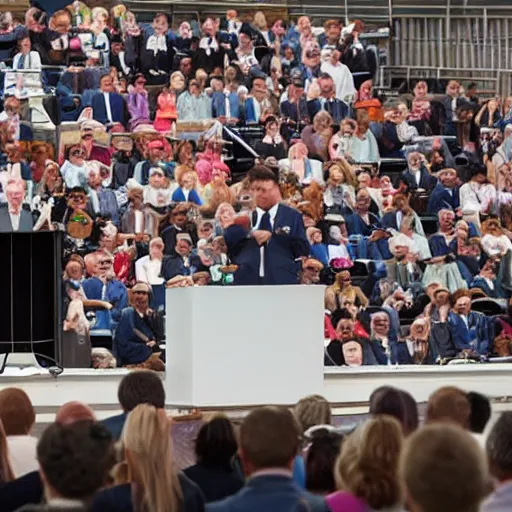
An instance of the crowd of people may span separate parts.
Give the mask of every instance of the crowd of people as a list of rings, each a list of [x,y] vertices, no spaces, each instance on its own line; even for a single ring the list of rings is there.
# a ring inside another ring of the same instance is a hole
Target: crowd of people
[[[4,60],[0,130],[0,232],[48,230],[63,232],[64,333],[79,340],[80,357],[71,357],[67,366],[90,366],[90,334],[105,332],[113,339],[113,357],[96,351],[92,358],[94,365],[163,369],[165,287],[216,285],[324,284],[326,288],[326,364],[343,366],[447,363],[454,359],[477,361],[510,356],[512,324],[506,305],[512,294],[512,191],[510,159],[512,155],[512,98],[482,100],[474,83],[417,81],[408,95],[387,99],[374,90],[373,80],[379,61],[378,48],[363,44],[364,25],[359,19],[345,26],[335,18],[315,27],[309,18],[267,20],[262,10],[242,18],[231,8],[223,18],[185,21],[173,28],[166,13],[157,13],[151,23],[138,23],[135,15],[120,4],[110,11],[75,1],[68,8],[48,14],[32,6],[21,21],[7,12],[0,16],[0,59]],[[45,114],[60,128],[57,141],[39,140],[43,131],[34,120]],[[236,153],[238,147],[251,156],[248,168]]]
[[[323,396],[313,395],[301,399],[292,410],[284,407],[268,406],[254,408],[238,423],[233,424],[226,416],[216,414],[202,418],[192,443],[194,450],[193,465],[180,466],[177,454],[183,447],[173,448],[173,421],[165,409],[165,392],[159,375],[149,370],[136,370],[124,376],[119,388],[120,415],[99,422],[88,405],[78,402],[65,403],[58,411],[55,418],[38,439],[31,435],[35,419],[33,406],[23,390],[5,387],[0,393],[0,506],[2,511],[83,511],[212,512],[277,510],[281,511],[348,512],[496,512],[512,509],[511,475],[512,431],[512,411],[503,412],[491,422],[492,406],[486,396],[454,387],[441,387],[429,397],[424,417],[420,419],[416,402],[408,392],[388,386],[376,389],[369,398],[369,415],[360,418],[356,425],[335,425],[329,402]]]

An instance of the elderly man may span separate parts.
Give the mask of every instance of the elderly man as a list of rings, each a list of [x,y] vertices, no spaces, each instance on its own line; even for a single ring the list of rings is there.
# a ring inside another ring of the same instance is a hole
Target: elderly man
[[[309,105],[311,117],[313,117],[322,109],[328,112],[332,117],[334,124],[339,125],[341,121],[351,114],[351,110],[348,104],[337,98],[335,82],[329,74],[322,72],[318,78],[317,82],[320,89],[320,96],[318,99],[308,102],[312,105]]]
[[[412,289],[413,295],[419,295],[422,291],[421,280],[422,274],[421,270],[415,262],[418,255],[413,253],[413,241],[407,236],[401,233],[396,235],[389,239],[389,248],[393,258],[385,261],[388,279],[392,280],[397,283],[405,291]]]
[[[430,193],[433,190],[437,183],[437,179],[428,172],[422,161],[422,155],[418,152],[415,151],[408,153],[407,158],[408,167],[400,176],[400,182],[404,184],[408,191],[412,191],[423,190]]]
[[[331,47],[327,47],[321,51],[321,57],[322,61],[321,68],[321,72],[330,75],[335,83],[336,98],[344,102],[350,102],[354,96],[356,92],[352,75],[348,67],[344,64],[340,62],[340,53],[335,46]]]
[[[131,290],[133,307],[128,307],[123,310],[119,324],[115,334],[113,349],[114,354],[121,366],[132,365],[144,365],[149,368],[157,369],[151,363],[158,358],[160,351],[159,344],[163,337],[163,328],[161,317],[153,312],[149,307],[151,288],[147,283],[137,283]]]
[[[437,215],[440,210],[448,208],[454,211],[458,210],[460,206],[459,187],[457,184],[457,173],[455,169],[445,168],[438,172],[438,177],[439,181],[433,190],[429,200],[427,209],[429,215]]]
[[[7,181],[6,190],[7,204],[0,205],[0,232],[8,232],[19,231],[28,232],[32,231],[33,225],[33,218],[31,212],[24,209],[23,204],[25,193],[25,181],[21,178],[12,178]]]
[[[167,281],[178,275],[183,276],[190,276],[202,268],[201,259],[196,255],[192,254],[193,245],[192,243],[192,239],[188,233],[178,233],[176,236],[175,254],[164,258],[161,265],[161,276]]]

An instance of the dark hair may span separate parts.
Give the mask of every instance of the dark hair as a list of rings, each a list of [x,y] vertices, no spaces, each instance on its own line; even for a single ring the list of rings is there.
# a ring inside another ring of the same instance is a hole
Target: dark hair
[[[0,391],[0,420],[3,424],[6,436],[25,435],[29,434],[35,422],[35,412],[29,397],[21,388],[9,387]]]
[[[483,433],[484,430],[491,416],[491,405],[489,399],[485,396],[476,392],[468,392],[467,397],[470,403],[471,410],[470,417],[470,428],[472,432],[479,433]]]
[[[325,72],[321,72],[318,78],[318,80],[324,79],[327,80],[333,80],[332,76],[329,74]]]
[[[278,119],[273,115],[271,115],[267,117],[264,123],[265,130],[270,125],[278,123]]]
[[[297,454],[299,446],[299,427],[292,413],[287,408],[279,406],[265,406],[253,410],[245,418],[241,427],[240,436],[240,442],[244,457],[250,462],[255,470],[274,468],[286,468]]]
[[[413,397],[408,393],[390,386],[382,386],[373,391],[370,397],[370,403],[369,412],[373,415],[386,415],[391,416],[398,420],[402,427],[403,433],[407,436],[417,429],[419,423],[417,405]]]
[[[230,469],[233,458],[237,451],[238,447],[233,427],[228,418],[222,415],[215,417],[201,427],[198,433],[195,445],[195,452],[199,463],[206,466],[220,467]]]
[[[325,429],[322,429],[315,432],[310,446],[306,460],[306,489],[311,492],[317,494],[329,494],[336,491],[336,485],[334,477],[334,468],[336,460],[338,456],[343,438],[341,434],[335,432],[331,432]]]
[[[120,404],[125,412],[129,412],[134,409],[137,405],[145,403],[153,406],[157,408],[164,408],[165,404],[165,392],[161,377],[157,373],[147,370],[140,370],[136,371],[132,371],[123,378],[119,386],[118,393],[118,399]]]
[[[486,450],[490,465],[491,474],[501,481],[512,478],[512,411],[504,411],[494,425],[486,441]]]
[[[256,165],[248,172],[247,177],[250,184],[256,181],[272,181],[278,185],[278,178],[276,174],[272,170],[267,167],[263,165]]]
[[[81,143],[79,142],[80,143],[72,144],[70,145],[65,148],[65,155],[64,153],[65,160],[68,160],[69,162],[70,154],[71,150],[76,147],[82,147]]]
[[[91,421],[79,421],[70,425],[52,424],[44,432],[37,446],[37,458],[47,481],[63,498],[86,500],[92,496],[107,483],[109,473],[115,462],[115,453],[111,435],[107,428],[99,423]]]
[[[78,193],[77,192],[87,195],[87,193],[85,189],[83,187],[79,186],[76,186],[69,189],[66,191],[66,195],[67,197],[74,193]]]

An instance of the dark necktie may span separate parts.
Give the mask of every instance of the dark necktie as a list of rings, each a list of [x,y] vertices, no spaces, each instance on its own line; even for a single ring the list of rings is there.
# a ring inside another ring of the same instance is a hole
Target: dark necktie
[[[259,230],[263,230],[267,231],[272,232],[272,228],[271,223],[270,216],[269,212],[264,212],[264,213],[261,218],[261,220],[259,226]]]
[[[25,67],[25,61],[26,57],[23,53],[20,57],[18,64],[18,69],[23,70]]]

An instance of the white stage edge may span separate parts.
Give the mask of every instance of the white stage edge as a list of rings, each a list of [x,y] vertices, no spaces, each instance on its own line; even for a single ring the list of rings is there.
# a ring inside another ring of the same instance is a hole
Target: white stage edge
[[[333,406],[351,409],[366,405],[371,392],[379,386],[392,385],[408,390],[418,402],[424,402],[432,392],[442,386],[449,385],[457,386],[467,391],[477,391],[493,399],[506,398],[512,387],[512,364],[468,364],[442,367],[366,367],[361,369],[341,368],[325,368],[324,373],[323,384],[321,392]],[[95,410],[117,411],[119,407],[117,399],[117,391],[119,383],[128,370],[66,370],[59,377],[55,378],[45,371],[28,373],[10,369],[0,377],[0,389],[13,386],[23,389],[30,397],[35,407],[53,410],[70,400],[78,400],[88,404]],[[214,406],[201,408],[222,410],[237,409],[248,409],[260,402],[232,404],[220,402]],[[169,408],[180,409],[181,405],[168,400]],[[318,391],[315,389],[303,389],[303,395]],[[268,403],[277,403],[270,399]]]

